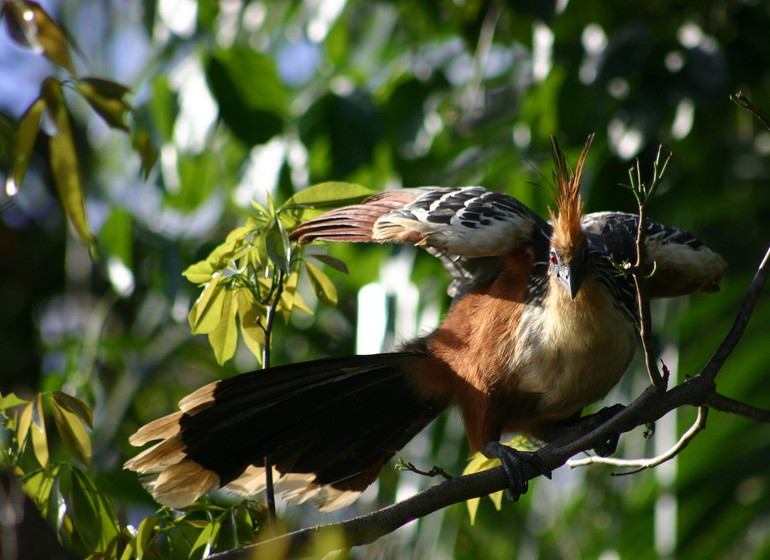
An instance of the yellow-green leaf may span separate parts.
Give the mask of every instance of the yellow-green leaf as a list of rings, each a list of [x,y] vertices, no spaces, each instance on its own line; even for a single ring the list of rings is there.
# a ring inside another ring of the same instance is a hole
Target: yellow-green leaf
[[[24,406],[19,415],[17,432],[16,436],[20,447],[20,454],[26,444],[26,442],[32,422],[32,411],[34,404],[31,402]]]
[[[93,246],[94,240],[87,222],[82,188],[78,166],[78,161],[74,143],[68,111],[63,98],[60,84],[56,79],[48,77],[44,82],[42,88],[42,94],[49,112],[56,127],[56,131],[50,140],[50,158],[52,171],[60,201],[81,242]]]
[[[136,555],[138,559],[141,559],[148,550],[151,547],[159,533],[159,529],[157,526],[158,521],[163,517],[159,515],[153,515],[144,519],[139,525],[135,539]]]
[[[307,188],[297,193],[288,199],[281,208],[288,208],[294,206],[311,206],[320,207],[339,206],[356,202],[363,198],[377,192],[372,189],[357,184],[342,182],[325,182]]]
[[[323,271],[308,261],[303,261],[308,272],[309,279],[312,287],[317,297],[325,304],[334,307],[337,303],[337,290],[333,283]]]
[[[475,525],[475,520],[478,509],[480,502],[480,498],[473,498],[466,501],[466,506],[468,511],[470,524],[471,526]]]
[[[124,97],[131,89],[116,82],[100,78],[88,77],[79,79],[75,83],[75,87],[92,107],[105,121],[109,126],[126,131],[130,130],[124,121],[131,108],[130,104],[125,101]]]
[[[6,192],[9,196],[15,195],[20,188],[27,170],[36,139],[39,131],[42,115],[45,109],[45,101],[41,98],[37,98],[30,106],[20,120],[16,136],[16,142],[10,172],[7,179]]]
[[[74,458],[82,463],[87,464],[90,462],[92,449],[90,438],[85,428],[84,420],[74,413],[62,406],[59,401],[51,400],[51,408],[53,419],[62,440],[70,453]]]
[[[89,428],[93,428],[93,415],[91,409],[82,401],[71,395],[58,391],[52,393],[53,400],[60,406],[73,413],[79,417]]]
[[[194,284],[202,284],[211,280],[211,275],[217,270],[212,263],[207,260],[203,261],[200,261],[187,267],[182,274],[187,279]]]
[[[4,411],[10,408],[29,403],[30,401],[20,398],[13,393],[8,393],[8,394],[0,398],[0,411]]]
[[[499,459],[492,459],[485,457],[481,452],[476,452],[471,458],[464,470],[463,475],[471,474],[493,468],[501,464]],[[474,498],[466,501],[466,507],[467,507],[471,523],[474,523],[480,500],[479,498]],[[501,491],[489,495],[498,510],[500,509],[503,492]]]
[[[237,305],[234,305],[233,290],[226,289],[222,289],[221,294],[222,304],[221,308],[220,319],[215,328],[208,333],[209,342],[214,352],[217,362],[221,365],[227,361],[234,355],[237,344],[238,331],[235,317],[236,315]]]
[[[201,532],[193,545],[188,558],[204,558],[210,555],[213,550],[213,546],[217,539],[221,526],[223,514],[214,518]]]
[[[182,273],[182,275],[194,284],[202,284],[211,280],[213,273],[217,270],[211,262],[207,260],[203,260],[189,266]]]
[[[47,57],[52,62],[63,67],[73,74],[75,73],[68,47],[69,38],[64,31],[47,13],[37,2],[25,1],[9,1],[4,4],[6,25],[10,36],[19,44]]]
[[[244,289],[239,289],[236,294],[238,318],[240,325],[243,341],[252,353],[261,363],[265,336],[262,326],[265,319],[264,314],[264,310],[254,299],[248,291]]]
[[[34,454],[38,462],[42,467],[47,468],[49,463],[49,452],[45,426],[45,420],[43,410],[42,394],[38,393],[35,399],[31,404],[32,410],[32,423],[30,430]]]
[[[218,284],[222,278],[222,274],[218,272],[212,276],[210,281],[204,288],[201,294],[192,307],[188,316],[191,327],[194,334],[205,334],[214,328],[219,321],[221,314],[222,301],[221,296],[224,287]]]

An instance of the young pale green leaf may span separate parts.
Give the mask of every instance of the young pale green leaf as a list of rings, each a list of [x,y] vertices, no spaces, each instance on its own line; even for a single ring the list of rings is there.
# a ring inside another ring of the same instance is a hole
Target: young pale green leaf
[[[234,300],[233,294],[233,290],[222,289],[222,303],[220,315],[220,319],[215,328],[208,333],[209,342],[214,352],[217,362],[221,365],[230,359],[234,354],[237,346],[238,332],[236,320],[237,304]]]
[[[6,26],[11,37],[20,45],[45,56],[52,62],[66,69],[71,73],[75,73],[68,47],[68,37],[64,31],[47,13],[37,2],[23,1],[9,1],[4,4]]]
[[[471,526],[474,526],[477,513],[480,502],[480,498],[472,498],[466,501],[466,506],[469,516],[469,521]]]
[[[44,82],[42,88],[42,94],[50,114],[56,126],[56,131],[50,140],[50,157],[51,167],[60,201],[78,237],[84,244],[93,245],[94,241],[87,222],[82,188],[78,166],[78,160],[73,138],[68,111],[63,98],[60,82],[53,78],[47,78]]]
[[[29,430],[32,424],[32,411],[34,404],[31,402],[22,408],[18,418],[16,437],[20,448],[19,453],[23,452],[29,434]]]
[[[319,300],[325,304],[334,307],[337,303],[337,290],[333,283],[323,271],[308,261],[303,261],[308,272],[309,280],[314,291]]]
[[[75,414],[82,420],[84,424],[90,428],[93,428],[93,414],[89,406],[79,399],[66,393],[56,391],[52,393],[52,398],[58,405]]]
[[[0,411],[4,411],[10,408],[18,406],[29,403],[30,401],[20,398],[13,393],[9,393],[4,396],[0,397]]]
[[[350,273],[345,263],[342,261],[329,255],[323,254],[313,254],[307,256],[320,261],[328,266],[345,274]]]
[[[283,204],[282,208],[289,208],[295,206],[310,206],[321,207],[340,206],[357,202],[361,199],[372,194],[376,191],[358,184],[339,182],[325,182],[307,188],[297,193],[291,197]]]
[[[116,82],[100,78],[86,77],[75,81],[75,88],[110,127],[121,129],[127,132],[129,129],[125,122],[126,117],[131,108],[130,104],[125,101],[124,97],[131,89]]]
[[[154,543],[160,531],[159,527],[157,526],[158,522],[162,519],[162,515],[151,515],[144,519],[139,526],[133,543],[136,549],[136,559],[141,560]]]
[[[38,462],[42,467],[47,468],[49,464],[49,452],[45,424],[44,412],[43,408],[42,393],[37,393],[35,400],[31,403],[32,411],[32,417],[31,436],[34,454]]]
[[[478,452],[473,455],[463,471],[463,475],[470,474],[490,469],[500,465],[499,459],[490,459],[485,457],[482,453]],[[473,498],[466,501],[466,506],[468,510],[471,525],[474,524],[480,500],[479,498]],[[495,504],[498,510],[500,510],[503,491],[494,493],[489,496]]]
[[[74,458],[82,463],[87,465],[90,463],[92,450],[90,437],[85,428],[86,422],[78,415],[61,405],[59,401],[51,399],[51,410],[55,425],[67,449]]]
[[[217,270],[213,263],[208,260],[203,260],[187,267],[181,274],[189,281],[197,285],[209,282],[212,278],[213,273]]]
[[[221,296],[224,286],[219,284],[222,278],[222,274],[218,272],[212,276],[210,281],[204,287],[199,297],[193,305],[188,315],[188,319],[194,334],[205,334],[214,328],[219,321],[221,315],[222,301]]]
[[[256,302],[250,293],[244,289],[239,289],[236,293],[237,308],[242,337],[245,344],[252,353],[261,363],[264,343],[265,341],[265,334],[262,326],[265,321],[264,308]]]
[[[223,514],[212,519],[210,523],[205,526],[194,543],[188,557],[192,560],[208,557],[212,551],[213,547],[217,540],[219,532],[222,526]]]
[[[20,120],[16,134],[16,139],[10,172],[7,180],[6,191],[7,195],[15,195],[21,187],[27,169],[39,131],[42,115],[45,109],[45,101],[41,98],[37,98],[29,107]]]

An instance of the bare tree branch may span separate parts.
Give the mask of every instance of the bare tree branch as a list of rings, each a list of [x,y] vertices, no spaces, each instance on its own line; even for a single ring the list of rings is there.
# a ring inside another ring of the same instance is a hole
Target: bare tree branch
[[[620,473],[611,473],[616,476],[633,474],[645,469],[655,467],[663,463],[672,459],[684,450],[687,446],[700,432],[706,428],[706,421],[708,413],[708,407],[698,407],[698,413],[695,421],[691,427],[681,436],[677,443],[664,453],[652,458],[638,459],[620,459],[608,457],[592,456],[581,459],[572,459],[567,462],[567,465],[573,468],[595,464],[601,464],[625,468],[633,468],[633,470]]]

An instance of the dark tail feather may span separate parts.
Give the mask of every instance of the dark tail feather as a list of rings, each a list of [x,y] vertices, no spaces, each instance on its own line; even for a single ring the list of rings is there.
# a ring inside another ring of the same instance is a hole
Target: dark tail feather
[[[439,414],[447,404],[423,398],[414,387],[414,372],[427,357],[418,353],[406,352],[342,358],[333,358],[278,367],[244,374],[210,384],[194,392],[180,402],[181,411],[147,424],[132,436],[131,443],[137,445],[160,439],[159,443],[127,462],[125,467],[146,475],[145,484],[158,501],[173,507],[184,507],[202,495],[221,487],[246,496],[256,493],[265,487],[264,457],[268,455],[275,470],[276,490],[285,492],[286,499],[296,502],[312,501],[320,510],[333,510],[348,504],[376,479],[383,464]]]

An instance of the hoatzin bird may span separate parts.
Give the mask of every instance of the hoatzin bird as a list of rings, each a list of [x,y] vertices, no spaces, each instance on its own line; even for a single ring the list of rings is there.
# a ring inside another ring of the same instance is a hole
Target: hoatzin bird
[[[635,261],[637,216],[610,212],[584,215],[578,186],[590,139],[572,172],[554,141],[556,213],[551,212],[550,224],[514,198],[479,187],[403,189],[377,194],[357,205],[337,209],[300,226],[292,235],[300,241],[401,242],[423,247],[440,258],[454,280],[449,292],[455,298],[441,325],[431,333],[402,345],[398,352],[323,359],[250,372],[206,385],[180,401],[180,411],[146,424],[129,439],[134,446],[161,440],[126,463],[126,468],[142,473],[146,487],[160,503],[180,508],[220,486],[244,496],[265,489],[265,456],[273,466],[277,489],[291,502],[309,501],[325,512],[347,505],[376,479],[383,464],[446,408],[453,406],[461,411],[471,448],[502,460],[514,496],[526,490],[521,461],[530,461],[546,475],[549,469],[530,455],[498,443],[503,431],[541,437],[564,420],[578,416],[584,407],[604,397],[620,378],[632,358],[637,341],[635,293],[632,278],[618,271],[617,263]],[[725,261],[688,232],[648,220],[646,227],[646,253],[656,264],[656,272],[649,280],[649,295],[654,298],[717,290]]]

